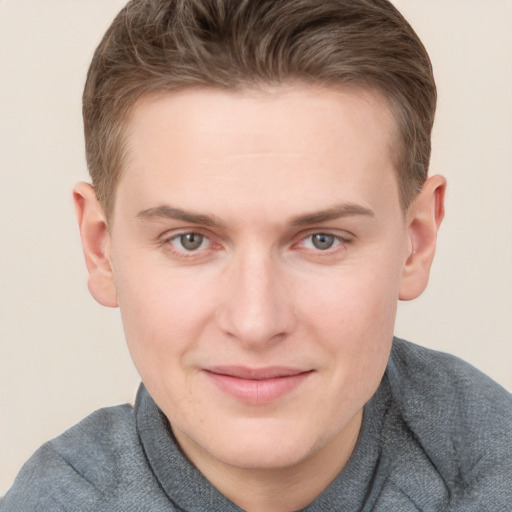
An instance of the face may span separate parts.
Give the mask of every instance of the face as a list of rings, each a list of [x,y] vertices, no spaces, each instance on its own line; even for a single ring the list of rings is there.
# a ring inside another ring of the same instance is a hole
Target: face
[[[342,441],[351,427],[360,421],[362,407],[378,387],[388,358],[407,244],[404,214],[401,208],[392,150],[395,127],[385,100],[375,93],[298,86],[283,86],[273,89],[253,90],[237,93],[212,90],[189,90],[145,99],[137,105],[127,127],[128,155],[126,170],[118,187],[110,240],[110,261],[129,348],[136,366],[148,390],[168,418],[179,441],[193,460],[201,457],[240,468],[278,468],[296,465]]]

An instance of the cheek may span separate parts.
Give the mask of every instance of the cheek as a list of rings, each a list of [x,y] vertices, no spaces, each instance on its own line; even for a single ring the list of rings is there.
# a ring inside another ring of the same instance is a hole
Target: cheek
[[[305,285],[304,292],[300,292],[304,302],[300,309],[308,312],[307,317],[326,333],[330,331],[334,334],[336,331],[359,336],[365,333],[371,338],[379,335],[384,336],[389,333],[389,329],[382,330],[387,326],[392,329],[396,312],[399,282],[398,277],[379,272],[379,268],[359,268],[354,267],[341,270],[337,273],[331,273],[324,281],[316,280]]]
[[[194,344],[199,337],[198,332],[204,327],[205,319],[210,316],[210,307],[205,298],[209,293],[205,290],[198,290],[191,279],[182,279],[157,266],[145,266],[141,264],[136,266],[137,271],[131,271],[131,265],[118,269],[118,302],[120,307],[127,343],[134,362],[143,380],[148,373],[156,374],[160,368],[171,368],[177,365],[186,352],[194,348]]]
[[[336,275],[332,275],[326,286],[311,285],[307,294],[302,294],[308,301],[300,308],[309,313],[303,317],[308,319],[304,325],[309,335],[315,337],[329,356],[333,371],[340,386],[346,385],[353,389],[353,394],[371,395],[379,383],[387,362],[392,341],[397,304],[399,271],[390,274],[388,265],[386,273],[378,265],[346,268]]]
[[[212,317],[212,295],[203,279],[184,278],[161,267],[156,266],[146,267],[139,265],[137,274],[126,269],[124,274],[119,274],[119,281],[123,283],[119,290],[118,300],[121,312],[127,343],[132,359],[143,382],[151,395],[173,424],[179,425],[201,423],[205,414],[204,409],[205,404],[199,400],[195,386],[195,356],[200,350],[200,345]],[[202,288],[198,289],[199,281],[203,281]],[[175,416],[177,410],[179,415]]]

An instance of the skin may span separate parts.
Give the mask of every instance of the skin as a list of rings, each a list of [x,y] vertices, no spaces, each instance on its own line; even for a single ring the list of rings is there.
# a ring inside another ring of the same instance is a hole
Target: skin
[[[344,467],[353,450],[361,424],[362,408],[379,386],[390,351],[398,299],[413,299],[425,289],[435,248],[436,234],[443,216],[444,178],[432,176],[407,212],[401,210],[393,150],[396,127],[385,99],[375,92],[291,85],[233,93],[209,89],[189,90],[145,98],[136,105],[127,126],[128,163],[117,190],[114,216],[109,225],[90,185],[77,184],[74,197],[89,274],[89,288],[100,304],[120,308],[130,353],[146,387],[169,420],[176,437],[186,455],[223,494],[248,511],[296,510],[305,506],[321,493]],[[228,366],[250,372],[286,369],[301,374],[285,393],[264,393],[275,388],[275,382],[255,384],[242,378],[242,396],[226,391],[214,376]]]

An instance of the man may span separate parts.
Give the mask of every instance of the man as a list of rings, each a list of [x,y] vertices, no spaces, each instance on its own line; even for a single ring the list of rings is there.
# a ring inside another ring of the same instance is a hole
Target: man
[[[128,406],[98,411],[59,438],[43,446],[26,465],[2,504],[2,510],[245,510],[252,511],[333,510],[507,510],[511,508],[512,400],[508,393],[460,361],[392,338],[397,300],[415,299],[425,288],[443,213],[445,179],[427,175],[436,95],[429,58],[415,33],[391,4],[382,0],[290,0],[284,1],[138,0],[130,2],[109,28],[92,61],[84,94],[86,149],[93,185],[78,184],[74,196],[92,295],[103,305],[121,309],[128,346],[143,382],[134,409]]]

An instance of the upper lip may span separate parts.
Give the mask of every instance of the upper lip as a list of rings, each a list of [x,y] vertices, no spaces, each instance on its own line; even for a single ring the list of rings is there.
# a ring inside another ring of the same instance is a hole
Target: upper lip
[[[278,366],[259,368],[253,368],[241,366],[217,366],[208,368],[204,370],[215,374],[249,380],[262,380],[283,377],[287,377],[309,372],[311,370],[305,370],[297,368]]]

